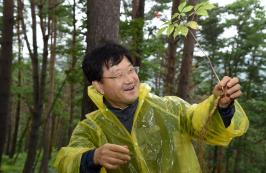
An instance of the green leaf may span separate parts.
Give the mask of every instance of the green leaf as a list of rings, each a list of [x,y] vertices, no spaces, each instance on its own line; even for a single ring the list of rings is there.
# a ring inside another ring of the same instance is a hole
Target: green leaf
[[[196,5],[194,8],[195,11],[204,10],[208,10],[212,9],[216,7],[215,5],[208,2],[203,2],[201,3]]]
[[[206,5],[203,6],[204,9],[208,10],[212,9],[216,7],[215,5],[207,2]]]
[[[198,3],[200,4],[196,4],[194,8],[195,12],[196,11],[204,4],[202,3]]]
[[[173,22],[169,21],[167,22],[166,22],[162,25],[167,25],[167,26],[171,24]]]
[[[172,16],[172,20],[173,19],[177,17],[180,16],[180,13],[176,12],[178,13],[176,13]]]
[[[180,29],[179,31],[177,28],[176,28],[173,35],[174,39],[178,36],[176,35],[181,35]]]
[[[183,10],[182,12],[186,13],[187,12],[191,11],[193,8],[193,6],[189,5],[190,6],[186,6]]]
[[[183,18],[184,16],[185,18],[186,14],[182,12],[181,15]]]
[[[208,16],[208,14],[207,10],[203,9],[200,8],[197,12],[196,10],[196,15],[203,16]]]
[[[166,32],[167,36],[168,36],[172,33],[175,28],[174,25],[169,25]]]
[[[182,12],[183,9],[186,5],[186,1],[185,1],[178,6],[178,11],[181,12]]]
[[[186,26],[180,25],[180,29],[181,35],[184,35],[186,37],[188,33],[189,30]]]
[[[186,25],[191,28],[194,29],[198,29],[199,27],[197,23],[198,22],[193,21],[189,21]]]
[[[162,34],[166,29],[168,26],[164,26],[164,27],[159,29],[159,30],[156,34],[157,37],[161,35],[162,35]]]

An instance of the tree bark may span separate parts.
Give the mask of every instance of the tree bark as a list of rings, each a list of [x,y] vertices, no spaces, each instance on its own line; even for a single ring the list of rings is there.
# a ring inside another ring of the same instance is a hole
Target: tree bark
[[[57,32],[56,23],[55,10],[57,2],[56,0],[49,0],[48,3],[49,10],[47,26],[48,26],[48,37],[51,36],[51,48],[49,66],[49,81],[48,96],[48,100],[47,107],[44,119],[45,119],[43,135],[43,152],[41,164],[39,173],[48,173],[48,166],[51,150],[52,120],[52,112],[50,112],[54,99],[55,77],[55,69],[54,69],[56,57],[56,40]]]
[[[37,45],[37,32],[36,15],[35,11],[36,5],[34,0],[31,0],[30,3],[31,10],[32,26],[31,24],[32,30],[32,39],[33,49],[32,51],[29,42],[27,42],[27,48],[28,48],[30,55],[32,66],[33,91],[33,111],[31,124],[29,138],[27,155],[23,170],[23,173],[31,173],[33,172],[33,168],[36,156],[39,133],[39,129],[41,118],[42,110],[42,106],[40,103],[40,84],[39,79],[40,81],[39,70],[38,52]],[[27,41],[26,27],[24,22],[21,22],[24,24],[23,28],[24,36],[26,40]]]
[[[13,54],[12,45],[13,31],[14,17],[13,15],[14,11],[14,4],[13,0],[4,0],[3,3],[3,17],[2,38],[1,48],[0,59],[0,112],[0,164],[1,165],[3,150],[4,150],[4,146],[6,134],[6,125],[7,117],[10,116],[9,107],[10,100],[11,76],[12,52]]]
[[[173,95],[175,90],[176,72],[176,51],[178,42],[177,39],[174,39],[173,35],[171,35],[168,40],[168,46],[167,50],[165,70],[166,70],[165,74],[164,87],[164,95]],[[171,13],[172,15],[177,12],[179,4],[180,4],[181,0],[173,0],[172,3],[172,11]]]
[[[88,53],[105,41],[110,40],[116,42],[120,41],[119,40],[119,33],[120,11],[120,0],[88,0],[87,3],[88,28],[86,42],[87,40],[87,48],[86,52]],[[89,84],[84,78],[85,83],[84,85],[82,110],[81,119],[84,119],[85,115],[90,112],[96,109],[95,105],[92,102],[88,97],[87,92],[87,88]]]
[[[192,65],[193,53],[194,51],[195,41],[192,35],[193,34],[196,38],[195,31],[196,30],[190,30],[187,36],[184,41],[184,46],[182,60],[180,72],[178,79],[178,88],[177,95],[183,99],[187,100],[189,99],[189,95],[191,83]],[[199,1],[197,0],[189,0],[189,3],[193,5],[194,5]],[[195,16],[191,16],[190,20],[194,18],[195,18]]]
[[[236,140],[238,140],[237,145],[235,152],[234,167],[234,171],[232,172],[236,173],[240,173],[242,172],[241,169],[240,165],[241,161],[241,155],[242,149],[241,151],[242,139],[240,138],[238,139]]]
[[[132,27],[134,27],[134,31],[132,34],[132,52],[131,52],[135,60],[137,65],[139,66],[141,61],[143,45],[143,34],[144,20],[144,16],[145,0],[132,0]]]
[[[76,1],[74,0],[73,3],[72,9],[73,11],[73,16],[72,20],[73,28],[72,35],[71,52],[71,62],[70,69],[72,69],[71,71],[72,73],[74,69],[77,61],[76,52],[76,39],[77,35],[76,24],[77,20],[76,19]],[[70,85],[70,100],[69,121],[68,134],[69,140],[72,133],[73,128],[72,125],[73,120],[74,116],[74,101],[75,95],[74,90],[75,92],[75,85],[71,80]]]
[[[15,115],[14,130],[12,140],[12,142],[9,155],[10,158],[14,158],[13,157],[16,151],[17,141],[18,132],[20,119],[21,107],[21,95],[19,92],[17,96],[16,110]],[[22,64],[22,46],[23,48],[21,37],[21,33],[20,29],[21,25],[21,17],[19,13],[18,12],[17,19],[17,25],[16,25],[18,41],[18,65],[21,66]],[[22,77],[21,68],[19,68],[18,71],[18,84],[17,84],[19,88],[22,86]]]
[[[212,173],[222,173],[223,171],[223,163],[226,161],[223,161],[224,156],[224,152],[223,148],[221,148],[217,146],[215,146],[214,149],[214,154],[212,159],[213,161],[213,166]]]
[[[6,125],[6,135],[4,151],[6,152],[3,152],[7,155],[9,155],[10,151],[10,147],[12,143],[12,132],[13,130],[12,125],[13,121],[12,123],[13,120],[12,115],[13,117],[13,112],[11,110],[13,106],[12,105],[13,103],[12,94],[10,95],[9,108],[8,113],[9,111],[9,116],[7,116]],[[11,84],[12,82],[12,77],[11,79]]]
[[[29,137],[28,149],[27,156],[23,170],[23,173],[31,173],[34,171],[34,167],[33,163],[34,163],[36,158],[37,148],[39,136],[39,129],[41,121],[41,117],[43,112],[43,108],[45,88],[46,77],[47,63],[48,51],[49,29],[49,24],[48,27],[48,34],[46,34],[46,30],[43,18],[41,13],[40,13],[41,30],[43,38],[43,46],[42,63],[40,68],[38,59],[37,38],[37,32],[36,11],[35,13],[36,8],[36,4],[35,0],[31,0],[30,3],[31,11],[32,25],[32,41],[33,49],[32,51],[27,37],[25,24],[22,19],[22,21],[24,36],[26,41],[27,47],[29,51],[32,65],[33,90],[33,110],[31,127]],[[42,8],[42,2],[39,7]]]

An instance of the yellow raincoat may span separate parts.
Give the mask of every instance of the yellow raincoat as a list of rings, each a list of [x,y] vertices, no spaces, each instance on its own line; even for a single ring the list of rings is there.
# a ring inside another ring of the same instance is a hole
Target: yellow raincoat
[[[98,147],[106,143],[122,145],[127,145],[130,151],[131,159],[127,164],[122,166],[116,170],[109,170],[101,169],[101,173],[105,172],[116,173],[200,173],[201,171],[196,155],[191,142],[193,138],[199,137],[207,120],[212,116],[210,121],[208,121],[208,126],[205,132],[204,141],[210,144],[225,146],[229,144],[233,137],[239,136],[246,132],[248,125],[248,120],[244,112],[239,104],[235,101],[235,106],[236,110],[229,127],[226,129],[221,118],[216,109],[218,98],[212,95],[204,101],[198,104],[190,105],[183,100],[175,96],[159,97],[150,93],[150,88],[145,84],[141,84],[140,89],[139,102],[134,117],[131,135],[115,115],[104,105],[102,97],[91,85],[88,89],[88,93],[91,98],[99,109],[87,115],[85,120],[81,121],[74,130],[68,147],[63,147],[58,153],[55,165],[60,173],[79,173],[80,162],[82,154],[87,151]]]

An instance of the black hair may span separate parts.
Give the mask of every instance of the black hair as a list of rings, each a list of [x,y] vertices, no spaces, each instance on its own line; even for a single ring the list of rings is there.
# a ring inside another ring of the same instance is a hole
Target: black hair
[[[122,61],[125,56],[134,67],[136,65],[135,62],[128,50],[124,47],[118,44],[109,42],[104,44],[104,45],[93,50],[89,53],[85,55],[82,65],[82,68],[85,75],[87,79],[90,83],[93,81],[101,81],[102,79],[103,72],[103,68],[104,64],[107,69],[108,69],[113,66],[118,64]]]

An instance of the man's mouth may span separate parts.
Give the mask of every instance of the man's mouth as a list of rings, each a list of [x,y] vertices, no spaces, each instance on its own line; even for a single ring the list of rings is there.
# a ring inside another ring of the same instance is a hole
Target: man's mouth
[[[130,91],[134,90],[135,86],[136,85],[131,85],[126,87],[125,86],[124,91]]]

